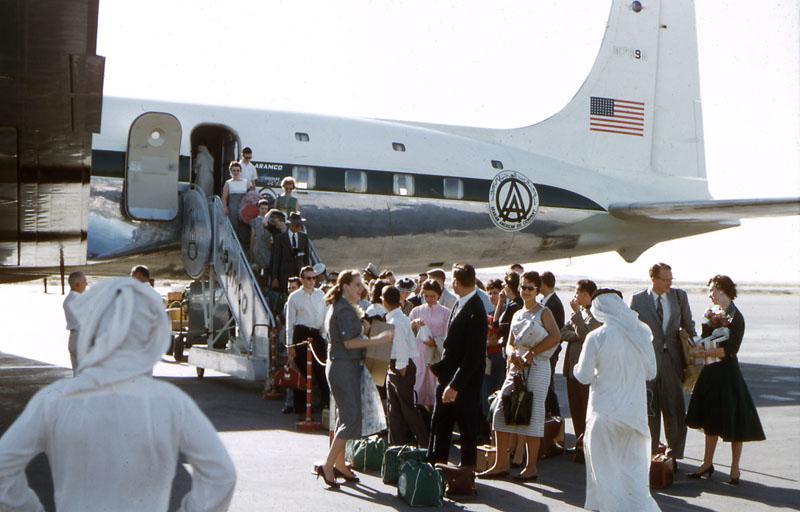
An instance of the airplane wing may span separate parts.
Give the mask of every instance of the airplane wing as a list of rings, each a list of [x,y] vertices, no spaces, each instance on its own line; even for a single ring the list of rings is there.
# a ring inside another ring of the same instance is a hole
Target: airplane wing
[[[609,205],[608,213],[616,218],[632,221],[677,221],[700,222],[714,222],[737,221],[744,218],[789,216],[800,215],[800,197],[786,198],[717,200],[668,202],[654,203],[617,203]]]

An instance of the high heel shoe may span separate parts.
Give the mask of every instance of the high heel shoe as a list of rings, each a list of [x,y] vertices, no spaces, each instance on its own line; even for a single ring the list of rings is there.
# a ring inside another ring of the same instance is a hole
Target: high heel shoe
[[[740,476],[735,477],[737,478],[731,477],[730,478],[728,483],[732,485],[739,485],[740,483]]]
[[[709,479],[713,474],[715,470],[713,464],[709,466],[709,467],[702,471],[697,471],[686,476],[690,479],[700,479],[706,475]]]
[[[335,477],[332,481],[327,478],[324,471],[324,466],[321,465],[316,467],[315,473],[318,480],[321,475],[328,488],[337,489],[341,486],[336,482]]]
[[[339,468],[334,467],[334,473],[335,477],[343,478],[347,482],[352,483],[356,483],[360,482],[360,478],[351,471],[352,475],[348,476],[338,469]]]

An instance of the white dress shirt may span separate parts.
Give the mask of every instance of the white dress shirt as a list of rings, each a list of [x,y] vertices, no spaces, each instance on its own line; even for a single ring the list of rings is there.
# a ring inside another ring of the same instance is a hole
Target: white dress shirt
[[[243,159],[239,161],[242,170],[241,177],[248,180],[254,185],[258,177],[256,167],[252,163],[248,163]]]
[[[394,326],[394,334],[390,358],[395,360],[395,368],[401,370],[408,366],[409,359],[416,358],[419,356],[416,339],[412,329],[410,320],[402,311],[399,307],[385,314],[387,323]]]
[[[671,309],[670,304],[668,293],[660,294],[663,311],[662,328],[662,332],[666,332],[670,317],[671,313]],[[648,291],[653,301],[654,306],[657,312],[658,308],[658,300],[659,296],[651,287]]]
[[[554,291],[543,297],[537,302],[542,305],[546,305],[547,301],[556,293]]]
[[[63,307],[65,315],[66,321],[66,329],[70,331],[78,331],[78,322],[77,318],[68,305],[77,297],[81,295],[77,292],[71,290],[63,302]]]
[[[309,328],[321,330],[325,319],[325,295],[320,289],[314,288],[309,294],[303,287],[289,295],[286,306],[286,341],[287,345],[292,344],[294,328],[297,325],[302,325]]]
[[[452,322],[464,306],[477,292],[478,288],[475,288],[473,291],[464,296],[457,299],[454,306],[453,305],[453,310],[451,314],[450,321]]]

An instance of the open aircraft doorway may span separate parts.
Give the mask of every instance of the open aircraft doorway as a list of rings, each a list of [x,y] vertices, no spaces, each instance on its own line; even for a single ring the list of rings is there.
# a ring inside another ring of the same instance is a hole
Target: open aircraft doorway
[[[229,177],[228,164],[233,160],[238,160],[240,144],[239,138],[235,131],[224,125],[212,124],[200,124],[193,129],[190,136],[192,160],[192,182],[202,189],[206,196],[215,195],[221,195],[223,185]]]

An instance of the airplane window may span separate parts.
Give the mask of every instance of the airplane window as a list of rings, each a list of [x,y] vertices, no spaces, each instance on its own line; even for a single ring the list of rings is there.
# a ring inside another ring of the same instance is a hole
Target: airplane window
[[[413,176],[409,175],[401,174],[395,174],[394,177],[393,191],[395,195],[408,196],[414,195],[414,183]]]
[[[304,142],[308,142],[310,139],[308,133],[299,132],[295,132],[295,139],[298,141]]]
[[[292,175],[295,180],[298,189],[313,189],[315,186],[315,170],[313,167],[301,166],[294,166],[292,170]]]
[[[444,188],[443,186],[444,193],[444,197],[448,199],[462,199],[464,194],[463,182],[461,179],[453,178],[444,178]]]
[[[362,171],[348,170],[345,173],[345,190],[349,192],[364,193],[367,191],[367,179],[366,172]]]
[[[491,163],[493,168],[501,170],[504,168],[502,162],[498,160],[492,160]]]
[[[395,151],[404,152],[406,151],[405,145],[402,143],[396,142],[392,142],[392,146]]]

